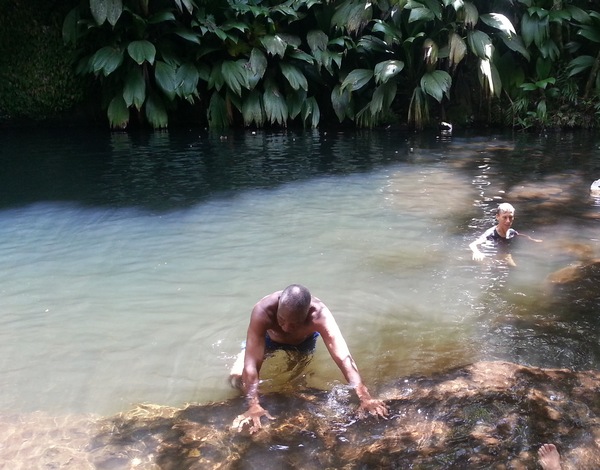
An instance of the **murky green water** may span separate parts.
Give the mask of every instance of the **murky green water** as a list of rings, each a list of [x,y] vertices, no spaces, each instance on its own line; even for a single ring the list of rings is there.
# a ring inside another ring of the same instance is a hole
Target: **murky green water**
[[[456,136],[446,139],[389,132],[346,133],[242,133],[223,136],[192,132],[129,136],[125,134],[3,130],[0,139],[0,412],[94,413],[108,415],[143,402],[174,406],[226,399],[235,395],[227,383],[227,372],[243,341],[252,305],[264,295],[293,283],[304,283],[333,310],[367,384],[373,389],[406,374],[427,374],[480,360],[499,359],[543,367],[597,368],[600,362],[598,302],[593,299],[576,305],[548,302],[545,276],[577,259],[568,248],[576,243],[597,249],[600,202],[589,196],[589,184],[600,176],[600,137],[588,134]],[[515,270],[494,262],[473,263],[467,244],[493,223],[493,208],[504,199],[517,207],[515,228],[545,240],[542,244],[521,243],[514,248]],[[344,380],[321,343],[302,383],[326,389]],[[275,364],[266,366],[264,390],[280,388]]]

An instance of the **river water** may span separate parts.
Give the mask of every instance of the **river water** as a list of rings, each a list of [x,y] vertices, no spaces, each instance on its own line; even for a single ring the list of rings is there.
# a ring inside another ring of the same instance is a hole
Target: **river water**
[[[589,195],[589,184],[600,176],[600,136],[589,134],[529,135],[507,134],[436,136],[383,131],[342,133],[306,132],[212,134],[194,131],[134,135],[85,131],[2,130],[0,144],[0,413],[91,413],[108,416],[144,402],[172,406],[223,400],[234,396],[226,377],[244,338],[252,305],[263,296],[292,283],[303,283],[333,311],[369,388],[376,394],[378,387],[405,375],[431,373],[481,360],[501,359],[534,366],[597,369],[600,362],[598,302],[548,303],[547,275],[575,261],[576,247],[597,250],[600,202]],[[513,251],[516,269],[494,260],[492,251],[484,263],[472,262],[468,244],[494,222],[493,210],[503,200],[516,205],[515,229],[544,240],[542,244],[520,241]],[[320,341],[314,358],[302,375],[304,385],[326,389],[344,381]],[[279,369],[266,363],[264,390],[280,388]]]

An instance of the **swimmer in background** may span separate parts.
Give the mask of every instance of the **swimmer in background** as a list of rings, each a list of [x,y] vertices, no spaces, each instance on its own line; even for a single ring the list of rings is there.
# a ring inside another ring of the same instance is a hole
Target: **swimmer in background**
[[[517,236],[522,236],[534,242],[542,242],[542,240],[532,238],[519,232],[512,228],[515,216],[515,209],[510,203],[503,203],[498,206],[496,215],[497,225],[487,230],[478,238],[469,245],[473,255],[473,259],[477,261],[481,261],[485,259],[485,255],[478,249],[478,245],[491,241],[497,245],[499,253],[509,266],[517,266],[512,258],[511,254],[507,252],[509,244]]]

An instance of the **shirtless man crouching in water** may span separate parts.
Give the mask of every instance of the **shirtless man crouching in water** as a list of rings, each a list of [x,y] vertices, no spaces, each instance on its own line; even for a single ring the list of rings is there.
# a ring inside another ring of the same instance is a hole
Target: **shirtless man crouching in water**
[[[321,336],[331,356],[359,398],[361,411],[386,418],[388,411],[387,406],[380,400],[372,398],[362,380],[357,367],[339,328],[331,312],[321,300],[312,296],[307,288],[301,285],[293,284],[285,289],[266,296],[255,305],[252,311],[247,334],[245,351],[241,352],[231,371],[230,381],[234,384],[239,382],[248,402],[248,410],[234,420],[233,427],[241,431],[245,425],[249,425],[251,434],[261,429],[261,417],[265,416],[270,419],[275,419],[260,405],[258,391],[260,370],[266,353],[281,349],[311,353],[314,349],[317,337]]]

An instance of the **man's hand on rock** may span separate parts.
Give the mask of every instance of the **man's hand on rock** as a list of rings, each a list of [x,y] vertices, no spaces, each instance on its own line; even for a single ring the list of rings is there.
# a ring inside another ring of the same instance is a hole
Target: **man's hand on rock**
[[[261,417],[264,416],[271,420],[276,419],[270,415],[268,411],[263,408],[258,404],[252,404],[246,412],[236,417],[233,423],[232,427],[238,431],[238,433],[242,431],[245,425],[249,425],[250,426],[249,430],[250,434],[257,432],[258,430],[262,428],[261,421]]]
[[[359,411],[359,416],[360,418],[364,417],[368,414],[372,415],[386,419],[388,415],[388,409],[382,400],[369,398],[361,400]]]

